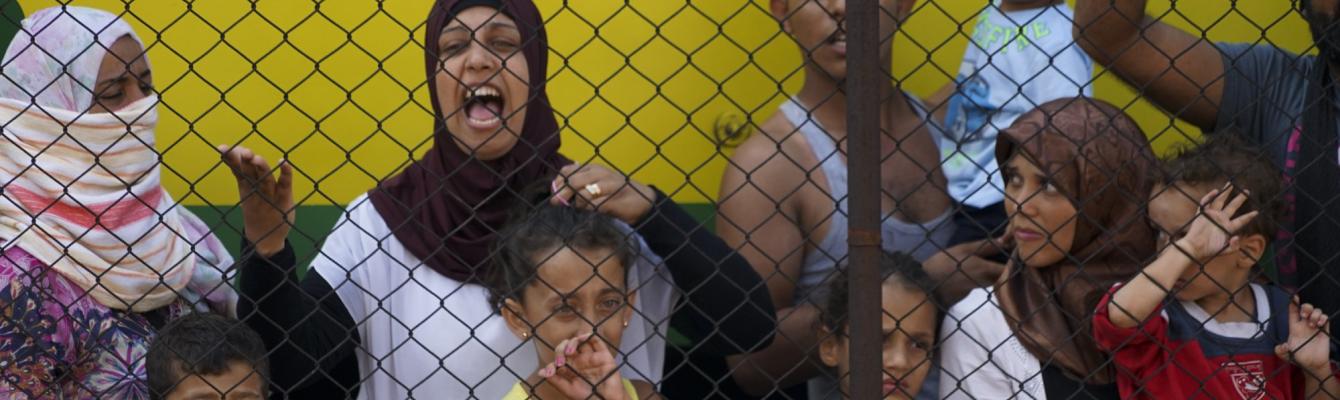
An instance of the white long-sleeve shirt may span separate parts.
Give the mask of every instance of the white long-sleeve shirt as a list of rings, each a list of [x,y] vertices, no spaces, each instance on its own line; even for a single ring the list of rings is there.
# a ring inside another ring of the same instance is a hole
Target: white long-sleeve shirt
[[[940,396],[944,399],[982,400],[989,399],[1046,399],[1040,361],[1022,345],[1008,325],[991,288],[977,288],[950,309],[943,321],[941,332],[940,363]]]
[[[533,343],[522,343],[488,303],[488,291],[483,286],[458,282],[425,266],[401,244],[364,194],[350,203],[312,263],[312,270],[325,279],[338,295],[355,323],[361,342],[356,354],[362,379],[359,399],[497,399],[506,394],[519,377],[526,377],[538,368]],[[620,354],[624,354],[623,377],[659,383],[663,371],[665,327],[674,296],[672,280],[652,251],[644,250],[638,263],[629,272],[629,285],[638,288],[637,311],[625,332]]]

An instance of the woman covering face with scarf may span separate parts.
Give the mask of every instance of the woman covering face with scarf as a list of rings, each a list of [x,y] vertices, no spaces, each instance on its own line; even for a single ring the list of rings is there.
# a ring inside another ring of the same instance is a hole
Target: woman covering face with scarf
[[[1010,221],[1006,239],[1015,248],[1005,274],[993,287],[977,289],[951,309],[943,325],[941,395],[949,399],[1026,397],[1037,398],[1067,398],[1082,394],[1096,398],[1117,398],[1114,377],[1102,352],[1094,345],[1089,323],[1096,304],[1106,289],[1138,272],[1154,250],[1154,236],[1144,217],[1145,194],[1151,189],[1155,159],[1142,132],[1130,117],[1111,105],[1092,98],[1070,98],[1049,102],[1022,116],[1001,135],[996,149],[1006,181],[1006,210]]]
[[[573,164],[559,154],[559,128],[545,92],[548,52],[542,16],[530,1],[440,0],[433,5],[425,26],[426,73],[434,110],[433,146],[424,156],[365,195],[352,200],[301,283],[286,270],[296,263],[285,241],[292,219],[292,165],[281,161],[276,178],[266,160],[247,149],[221,147],[224,158],[238,178],[250,247],[242,276],[242,290],[253,302],[243,302],[242,314],[272,347],[272,376],[280,392],[343,397],[358,389],[359,398],[501,398],[517,380],[538,370],[536,348],[550,351],[560,343],[523,343],[540,340],[533,331],[511,332],[488,299],[488,291],[479,283],[491,273],[494,245],[510,211],[524,204],[523,193],[536,184],[553,189],[550,201],[601,212],[624,222],[623,229],[639,236],[642,250],[628,272],[627,285],[637,292],[623,337],[616,355],[626,379],[654,383],[660,380],[665,349],[664,336],[671,306],[678,295],[671,283],[694,290],[685,293],[691,320],[713,335],[701,338],[702,346],[727,354],[770,340],[772,321],[759,310],[772,309],[766,293],[744,293],[761,282],[748,264],[660,192],[601,166]]]
[[[3,183],[3,199],[0,203],[0,284],[0,360],[0,377],[0,397],[67,398],[148,398],[142,359],[154,332],[166,322],[190,311],[212,311],[232,315],[237,298],[223,275],[233,261],[204,224],[182,207],[160,186],[159,156],[154,149],[157,101],[143,45],[130,26],[109,12],[65,5],[41,10],[26,18],[4,57],[4,78],[0,83],[0,121],[4,121],[0,142],[0,179]]]

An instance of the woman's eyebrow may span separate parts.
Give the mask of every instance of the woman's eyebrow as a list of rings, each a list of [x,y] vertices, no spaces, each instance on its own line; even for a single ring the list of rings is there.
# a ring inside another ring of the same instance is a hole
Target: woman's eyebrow
[[[477,29],[507,29],[519,31],[516,25],[507,21],[491,21]],[[445,28],[442,32],[443,34],[455,32],[471,32],[475,30],[459,24]]]

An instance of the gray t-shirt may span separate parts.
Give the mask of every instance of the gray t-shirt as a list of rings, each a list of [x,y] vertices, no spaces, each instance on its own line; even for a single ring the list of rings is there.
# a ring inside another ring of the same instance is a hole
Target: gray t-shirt
[[[1295,140],[1301,125],[1307,88],[1307,79],[1316,63],[1316,56],[1299,55],[1272,46],[1241,43],[1222,44],[1217,45],[1223,55],[1225,69],[1224,88],[1215,131],[1235,130],[1251,143],[1268,152],[1277,166],[1284,168],[1289,151],[1289,141]]]
[[[1299,140],[1308,85],[1307,79],[1318,64],[1316,56],[1295,54],[1269,45],[1237,44],[1222,44],[1217,45],[1223,55],[1225,70],[1224,90],[1215,130],[1221,132],[1235,132],[1266,153],[1283,172],[1286,184],[1292,181],[1298,160]],[[1281,231],[1276,237],[1274,265],[1266,265],[1266,270],[1275,273],[1278,284],[1291,287],[1297,284],[1295,254],[1290,245],[1294,226],[1291,195],[1285,195],[1289,202],[1288,211],[1280,224]]]

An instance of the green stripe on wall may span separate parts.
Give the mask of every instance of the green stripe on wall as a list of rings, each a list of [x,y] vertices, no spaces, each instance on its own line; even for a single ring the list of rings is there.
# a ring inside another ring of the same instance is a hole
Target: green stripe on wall
[[[320,243],[330,231],[343,212],[343,205],[299,206],[295,228],[288,238],[301,265],[305,265],[311,260]],[[235,257],[240,254],[240,243],[243,226],[240,210],[232,205],[220,206],[207,206],[187,206],[187,208],[201,218],[225,244]],[[710,229],[714,228],[712,221],[715,209],[711,203],[692,203],[680,205]]]
[[[0,53],[2,53],[7,49],[9,44],[17,33],[25,16],[18,1],[16,0],[0,0],[4,4],[0,4]]]

